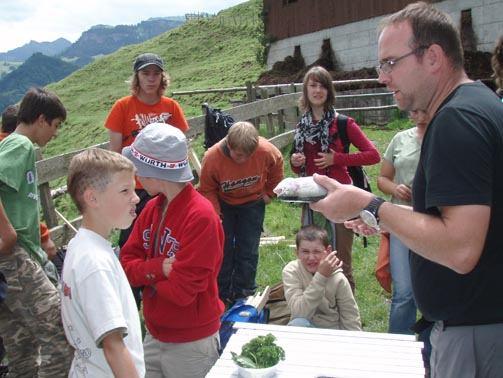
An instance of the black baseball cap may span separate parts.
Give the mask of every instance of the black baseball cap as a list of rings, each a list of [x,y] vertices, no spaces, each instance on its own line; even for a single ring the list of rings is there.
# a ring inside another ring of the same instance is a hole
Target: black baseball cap
[[[155,54],[151,53],[143,53],[136,57],[133,67],[134,68],[134,72],[137,72],[142,69],[150,65],[155,65],[164,71],[164,63],[161,57]]]

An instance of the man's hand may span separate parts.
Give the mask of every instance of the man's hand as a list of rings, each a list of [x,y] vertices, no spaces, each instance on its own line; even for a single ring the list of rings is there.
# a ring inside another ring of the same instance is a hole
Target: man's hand
[[[338,259],[336,255],[337,251],[333,251],[326,255],[326,256],[320,263],[317,270],[320,274],[326,277],[330,277],[333,272],[342,267],[343,263],[342,261]]]
[[[165,277],[167,278],[172,269],[172,266],[176,259],[174,258],[176,257],[171,257],[163,260],[162,266],[162,270]]]
[[[360,219],[362,218],[358,218],[347,221],[344,222],[344,226],[349,229],[358,234],[366,236],[371,236],[376,234],[383,230],[382,228],[379,230],[369,226]]]
[[[293,167],[300,167],[304,165],[306,160],[305,155],[302,153],[293,153],[290,160]]]
[[[271,197],[266,194],[263,195],[263,200],[266,205],[270,204],[272,201]]]
[[[327,189],[328,193],[324,199],[310,204],[310,208],[321,213],[330,220],[336,223],[340,223],[358,216],[360,211],[373,199],[373,194],[368,192],[349,184],[349,185],[342,184],[335,180],[323,175],[314,174],[313,177],[315,182]]]

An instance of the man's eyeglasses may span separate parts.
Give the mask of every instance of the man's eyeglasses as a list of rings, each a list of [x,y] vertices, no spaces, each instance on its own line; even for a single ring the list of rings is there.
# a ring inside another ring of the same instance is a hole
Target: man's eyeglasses
[[[376,69],[378,76],[382,73],[386,74],[390,74],[397,63],[401,60],[411,55],[416,54],[420,51],[428,48],[430,46],[420,46],[406,54],[394,59],[390,59],[379,62],[379,65],[374,68]]]

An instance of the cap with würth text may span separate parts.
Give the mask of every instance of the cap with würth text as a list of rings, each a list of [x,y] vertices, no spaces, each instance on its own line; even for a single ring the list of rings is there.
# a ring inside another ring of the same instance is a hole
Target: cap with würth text
[[[136,57],[133,67],[135,73],[142,69],[150,65],[154,65],[158,67],[162,70],[164,71],[164,63],[161,57],[155,54],[151,53],[145,53]]]
[[[186,138],[182,131],[175,127],[164,123],[153,123],[142,129],[131,146],[123,147],[122,154],[133,162],[137,170],[136,174],[140,177],[153,178],[173,182],[188,182],[194,179],[188,159],[188,147]]]

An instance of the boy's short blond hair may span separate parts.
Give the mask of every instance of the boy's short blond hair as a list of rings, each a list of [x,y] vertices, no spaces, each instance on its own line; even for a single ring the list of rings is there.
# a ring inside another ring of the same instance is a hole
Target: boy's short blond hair
[[[301,241],[305,240],[310,242],[317,241],[321,242],[326,249],[330,244],[328,236],[328,232],[323,228],[316,225],[306,225],[299,230],[296,235],[296,245],[297,249],[299,248]]]
[[[228,147],[233,150],[238,150],[242,152],[247,155],[250,155],[254,152],[258,145],[259,139],[259,135],[258,131],[252,123],[246,122],[235,122],[230,128],[228,134],[226,138]]]
[[[101,191],[105,190],[115,173],[126,171],[133,173],[135,172],[135,168],[132,162],[118,153],[98,148],[90,148],[74,156],[70,163],[67,179],[67,184],[68,192],[71,196],[78,209],[82,214],[85,209],[83,195],[88,188],[92,188]]]

